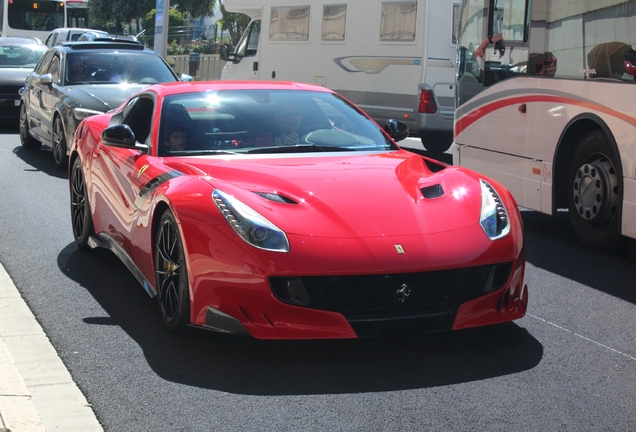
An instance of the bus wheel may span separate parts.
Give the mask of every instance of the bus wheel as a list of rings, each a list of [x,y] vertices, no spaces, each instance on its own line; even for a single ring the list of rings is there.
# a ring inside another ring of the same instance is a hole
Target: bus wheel
[[[452,133],[446,132],[425,132],[421,134],[421,141],[424,147],[429,153],[436,154],[441,154],[447,151],[451,146],[453,142],[453,137]]]
[[[605,134],[600,131],[594,131],[584,136],[578,144],[573,156],[568,179],[569,191],[568,195],[570,219],[576,235],[585,246],[604,253],[615,251],[624,240],[621,235],[621,206],[623,191],[622,179],[617,170],[619,159],[616,155]]]

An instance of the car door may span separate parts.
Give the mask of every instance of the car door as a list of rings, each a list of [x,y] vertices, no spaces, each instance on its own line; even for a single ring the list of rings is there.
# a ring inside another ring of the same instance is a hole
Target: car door
[[[148,182],[147,176],[143,175],[150,165],[148,153],[138,149],[123,148],[106,145],[100,141],[93,155],[93,172],[97,174],[93,181],[98,193],[104,197],[106,206],[100,214],[102,226],[109,227],[110,235],[133,257],[134,253],[130,250],[132,236],[141,207],[137,203],[141,188]],[[154,99],[146,94],[138,97],[131,99],[122,113],[123,119],[117,123],[128,124],[135,134],[137,141],[143,143],[149,142],[149,138],[154,108]]]
[[[52,143],[52,129],[54,110],[57,103],[60,99],[60,90],[62,71],[62,62],[60,54],[56,53],[51,61],[47,74],[51,74],[52,82],[49,84],[39,84],[38,100],[39,108],[41,113],[40,124],[42,131],[42,137],[44,142],[48,143]]]
[[[42,114],[39,108],[39,95],[41,88],[36,83],[40,76],[46,73],[50,66],[52,60],[55,52],[49,51],[40,60],[33,72],[30,73],[26,80],[25,87],[26,94],[23,95],[29,127],[34,134],[41,136],[42,132],[40,125]]]

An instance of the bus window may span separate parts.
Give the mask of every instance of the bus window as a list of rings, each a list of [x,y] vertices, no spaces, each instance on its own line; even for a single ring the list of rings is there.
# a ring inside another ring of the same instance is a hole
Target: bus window
[[[6,11],[6,22],[3,17],[3,36],[8,37],[37,37],[44,40],[53,29],[58,28],[65,27],[65,11],[64,2],[59,0],[42,0],[35,2],[32,0],[3,0]]]

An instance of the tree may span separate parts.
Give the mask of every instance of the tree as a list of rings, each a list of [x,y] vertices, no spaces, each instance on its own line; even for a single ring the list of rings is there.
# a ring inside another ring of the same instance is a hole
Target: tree
[[[142,21],[142,25],[145,30],[145,37],[152,39],[154,37],[155,29],[156,9],[152,9],[151,11],[146,14]],[[170,29],[181,28],[185,26],[186,22],[183,17],[181,13],[176,10],[171,8],[169,12],[168,25]],[[168,43],[172,42],[168,39]]]
[[[185,14],[190,13],[191,18],[195,19],[199,18],[203,16],[212,16],[216,4],[216,0],[171,0],[171,6],[175,7],[177,11],[182,12],[180,13]]]
[[[89,0],[88,3],[90,21],[92,26],[104,29],[114,28],[114,31],[119,32],[122,30],[122,24],[126,24],[144,17],[148,11],[155,8],[156,0],[137,0],[133,1],[127,0]]]
[[[226,11],[224,4],[220,3],[220,9],[223,16],[221,20],[219,21],[221,29],[229,32],[232,45],[236,46],[240,38],[250,21],[250,17],[241,13],[231,13]]]

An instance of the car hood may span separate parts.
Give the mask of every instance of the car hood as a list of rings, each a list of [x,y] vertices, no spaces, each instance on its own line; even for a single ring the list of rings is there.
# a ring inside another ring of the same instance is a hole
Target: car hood
[[[171,167],[178,170],[194,170],[208,174],[206,180],[214,187],[233,195],[288,233],[330,237],[377,237],[440,233],[470,226],[478,226],[481,204],[481,190],[478,174],[456,167],[446,167],[426,158],[404,151],[386,153],[338,156],[255,158],[247,157],[227,159],[221,162],[212,158],[198,158],[184,166],[176,163]],[[291,203],[277,203],[254,192],[277,194],[286,197]]]
[[[19,88],[24,86],[26,78],[33,69],[29,68],[0,68],[0,87],[12,87]]]
[[[67,95],[73,99],[83,108],[106,112],[118,107],[122,103],[131,95],[147,85],[109,84],[93,84],[91,85],[77,85],[67,86],[64,88]]]

